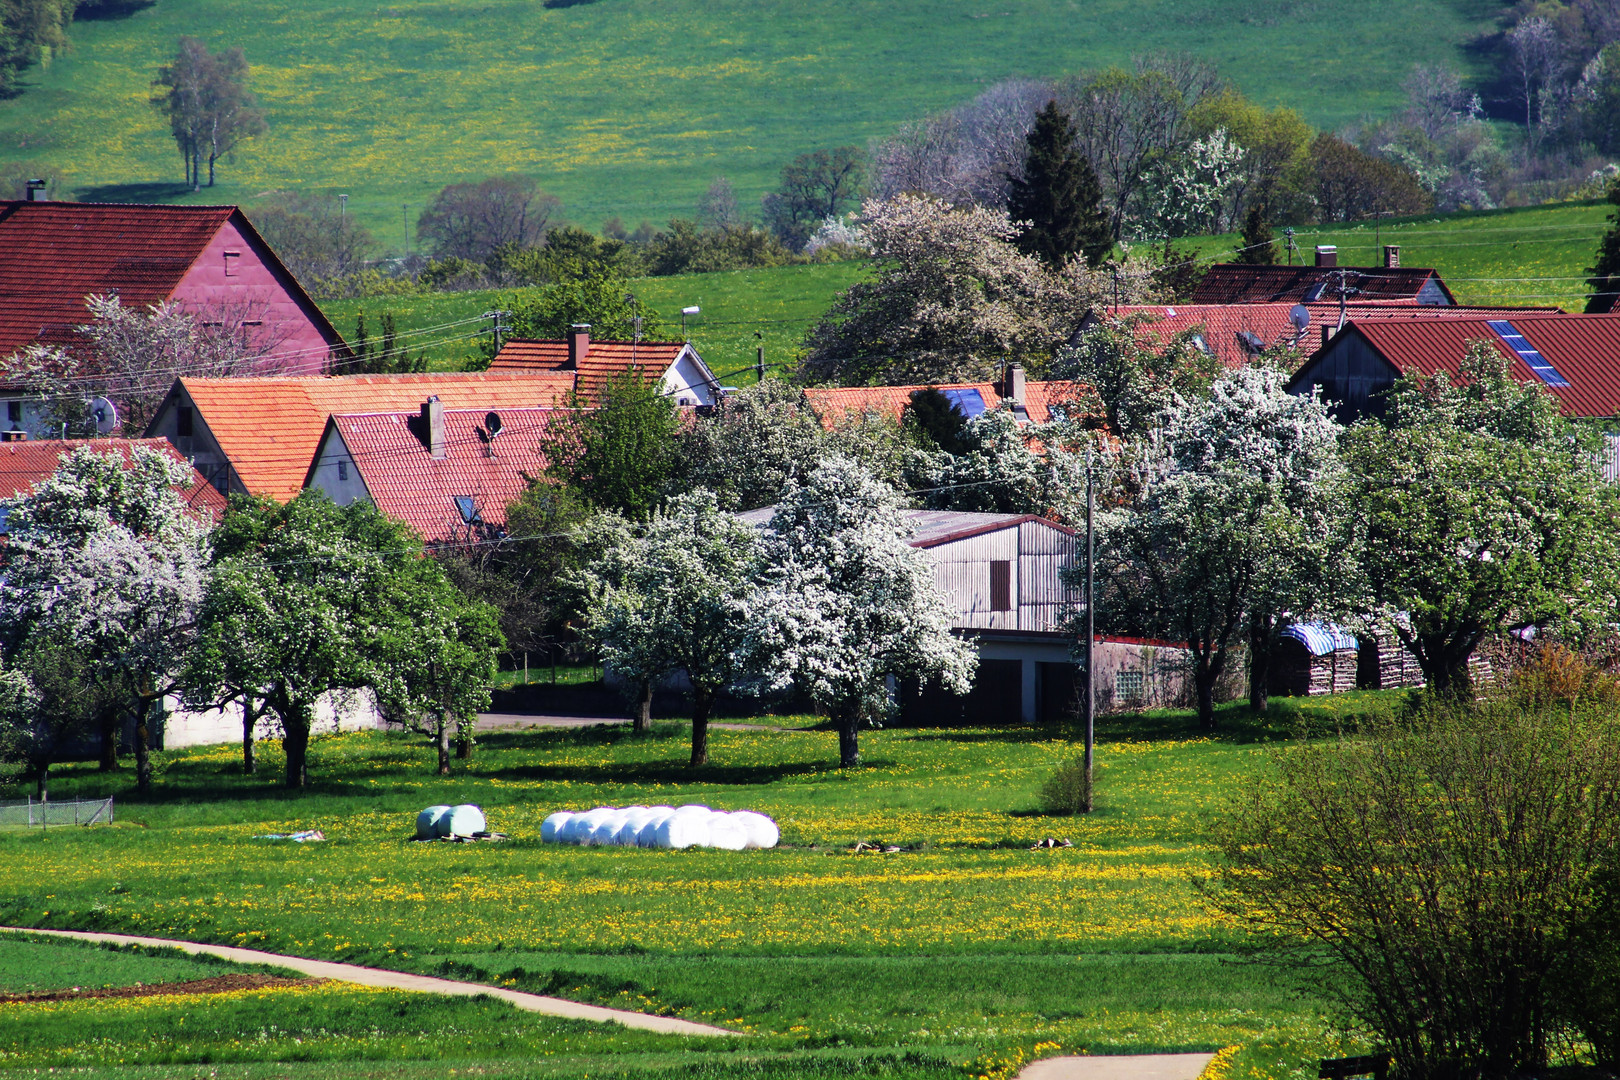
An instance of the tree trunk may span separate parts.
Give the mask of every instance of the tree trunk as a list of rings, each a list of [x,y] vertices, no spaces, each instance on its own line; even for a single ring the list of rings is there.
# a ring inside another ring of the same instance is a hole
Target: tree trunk
[[[645,733],[650,731],[653,688],[651,680],[645,680],[640,685],[638,698],[632,724],[632,732],[637,733]]]
[[[472,756],[474,741],[470,728],[464,728],[458,725],[457,733],[456,758],[460,760],[469,760]]]
[[[311,707],[302,703],[289,703],[288,709],[277,709],[282,718],[284,730],[284,748],[286,756],[286,786],[290,788],[304,788],[307,784],[307,755],[311,725]]]
[[[1472,701],[1474,696],[1469,660],[1472,654],[1472,647],[1465,651],[1450,646],[1446,638],[1438,636],[1420,638],[1421,653],[1419,659],[1432,689],[1437,696],[1463,702]]]
[[[1251,710],[1257,713],[1265,713],[1268,707],[1268,688],[1272,646],[1272,632],[1274,621],[1272,614],[1251,614],[1250,630],[1249,697]]]
[[[36,788],[36,799],[41,802],[48,801],[48,776],[50,764],[48,761],[42,761],[37,765]]]
[[[263,707],[254,707],[252,695],[243,695],[243,735],[242,739],[243,759],[243,770],[246,775],[256,774],[256,744],[255,735],[257,722],[263,711]]]
[[[707,743],[709,719],[714,697],[714,690],[694,685],[693,689],[692,736],[689,766],[700,766],[708,764],[708,748]]]
[[[116,752],[121,716],[116,710],[101,717],[100,732],[100,758],[98,766],[99,771],[111,771],[117,768]]]
[[[1201,727],[1206,730],[1213,730],[1217,727],[1214,712],[1214,692],[1219,670],[1205,658],[1200,658],[1194,670],[1194,675],[1198,720]]]
[[[845,707],[835,711],[834,718],[839,734],[840,768],[854,768],[861,764],[858,741],[859,727],[859,716],[857,711],[851,708]]]
[[[447,710],[439,718],[437,729],[436,743],[438,758],[437,774],[441,776],[447,776],[451,774],[450,761],[450,749],[449,745],[452,720]]]
[[[150,757],[148,720],[151,712],[152,700],[143,698],[137,706],[135,737],[135,744],[137,791],[145,793],[150,791],[152,774]]]

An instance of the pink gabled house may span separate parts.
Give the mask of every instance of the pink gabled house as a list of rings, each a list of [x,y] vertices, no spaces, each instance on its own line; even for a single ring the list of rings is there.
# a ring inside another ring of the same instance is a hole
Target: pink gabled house
[[[315,375],[327,373],[333,348],[342,343],[336,330],[239,209],[233,206],[184,206],[0,200],[0,360],[30,345],[83,346],[77,327],[89,321],[85,297],[116,292],[125,306],[141,308],[166,301],[177,303],[201,319],[229,322],[263,350],[260,374]],[[0,389],[0,430],[30,430],[26,395]]]

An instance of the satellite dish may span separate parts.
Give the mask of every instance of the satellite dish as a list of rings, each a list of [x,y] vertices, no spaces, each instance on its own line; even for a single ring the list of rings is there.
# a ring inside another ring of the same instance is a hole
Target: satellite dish
[[[97,432],[101,434],[108,434],[118,425],[118,418],[115,406],[110,400],[99,396],[89,401],[89,414],[95,425]]]
[[[484,419],[485,428],[491,440],[503,430],[503,422],[497,412],[492,411],[487,413]]]
[[[1297,304],[1292,307],[1289,315],[1290,321],[1297,331],[1302,332],[1309,327],[1311,319],[1309,309],[1302,304]]]

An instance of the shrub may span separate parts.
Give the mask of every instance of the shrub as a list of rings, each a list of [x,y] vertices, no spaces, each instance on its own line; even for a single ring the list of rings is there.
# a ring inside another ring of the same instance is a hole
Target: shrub
[[[1091,806],[1092,782],[1087,776],[1083,757],[1077,756],[1060,764],[1042,786],[1039,797],[1042,808],[1046,813],[1054,815],[1071,815],[1090,811]]]
[[[1362,733],[1279,752],[1272,768],[1235,796],[1212,830],[1222,859],[1211,894],[1229,914],[1259,925],[1394,1055],[1402,1078],[1503,1078],[1546,1065],[1552,1038],[1584,1023],[1595,1046],[1612,1037],[1613,1017],[1597,1008],[1589,1019],[1557,1011],[1561,997],[1587,1004],[1614,990],[1615,956],[1603,928],[1614,910],[1599,887],[1620,856],[1620,736],[1612,711],[1587,691],[1603,679],[1573,674],[1567,660],[1550,656],[1541,675],[1528,676],[1515,692],[1473,705],[1419,695],[1400,718],[1366,720]]]

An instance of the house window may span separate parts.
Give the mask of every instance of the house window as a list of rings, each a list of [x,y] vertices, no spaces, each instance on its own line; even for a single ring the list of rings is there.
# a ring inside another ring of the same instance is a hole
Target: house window
[[[1145,681],[1143,672],[1139,670],[1119,670],[1115,676],[1115,699],[1122,702],[1134,702],[1139,701],[1143,698]]]
[[[991,560],[990,565],[990,583],[991,611],[1013,611],[1011,596],[1011,564],[1009,560]]]
[[[224,272],[226,277],[237,276],[239,272],[239,266],[240,252],[228,250],[224,252]]]
[[[22,419],[22,402],[17,400],[12,400],[7,402],[7,420],[14,424],[20,423]]]
[[[347,460],[339,460],[337,463],[337,475],[339,481],[348,481],[348,464]]]
[[[194,410],[192,406],[178,406],[176,410],[176,437],[191,437],[194,432]]]
[[[458,496],[453,498],[459,514],[463,522],[468,525],[481,524],[481,517],[476,507],[475,498],[468,496]]]

